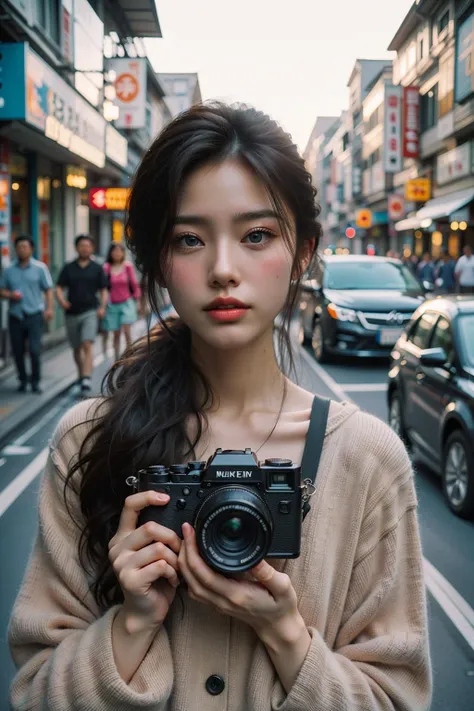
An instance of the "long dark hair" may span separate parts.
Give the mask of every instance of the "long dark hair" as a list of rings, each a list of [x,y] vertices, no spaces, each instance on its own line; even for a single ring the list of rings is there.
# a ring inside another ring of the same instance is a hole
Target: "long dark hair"
[[[123,600],[122,592],[108,559],[108,543],[116,532],[124,500],[131,492],[125,482],[127,476],[152,463],[171,464],[193,456],[202,433],[205,406],[212,402],[211,388],[191,357],[191,331],[178,319],[161,322],[153,331],[132,345],[107,374],[103,387],[104,398],[91,422],[90,430],[66,479],[65,490],[75,473],[80,473],[78,493],[85,524],[80,532],[79,555],[84,567],[92,563],[92,591],[100,608],[104,609]],[[309,239],[314,239],[317,248],[321,230],[318,220],[319,208],[315,202],[316,190],[291,137],[266,115],[251,108],[213,103],[194,106],[167,125],[146,153],[135,177],[129,202],[126,229],[128,244],[143,275],[149,301],[154,311],[159,312],[156,285],[166,283],[169,241],[184,180],[201,165],[230,158],[238,158],[251,168],[266,187],[271,200],[280,217],[288,223],[285,206],[290,209],[296,223],[296,244],[293,267],[294,280],[289,289],[280,329],[280,352],[289,358],[283,370],[291,366],[289,328],[296,301],[302,254]],[[196,420],[190,436],[188,426],[190,418]],[[288,225],[286,237],[291,239]]]

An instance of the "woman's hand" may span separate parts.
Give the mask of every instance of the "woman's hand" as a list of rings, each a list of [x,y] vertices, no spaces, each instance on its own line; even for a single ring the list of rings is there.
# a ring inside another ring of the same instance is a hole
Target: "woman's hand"
[[[191,598],[203,603],[213,605],[218,612],[232,616],[247,623],[253,628],[264,643],[278,639],[290,641],[291,637],[302,630],[302,619],[298,611],[296,593],[288,575],[277,571],[264,560],[240,580],[224,577],[211,569],[204,561],[198,551],[194,529],[188,524],[183,524],[184,543],[179,554],[179,568],[188,586],[188,593]]]
[[[169,502],[168,494],[146,491],[129,496],[125,500],[117,532],[109,544],[109,558],[124,594],[123,612],[130,632],[142,629],[159,628],[167,614],[179,584],[178,573],[178,556],[182,542],[175,532],[154,522],[148,522],[136,529],[139,512],[150,505],[163,506]]]

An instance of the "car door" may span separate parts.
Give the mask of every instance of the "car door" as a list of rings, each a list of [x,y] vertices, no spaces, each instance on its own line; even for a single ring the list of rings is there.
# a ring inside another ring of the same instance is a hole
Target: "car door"
[[[432,367],[419,364],[415,373],[418,409],[419,415],[414,426],[416,431],[418,443],[438,462],[441,455],[440,425],[442,412],[452,397],[453,393],[455,368],[455,348],[451,324],[445,316],[441,315],[434,326],[429,343],[430,348],[443,348],[447,355],[446,365],[439,367]]]
[[[420,394],[417,387],[417,370],[419,363],[419,358],[422,351],[428,347],[433,327],[439,315],[431,311],[425,311],[420,317],[409,334],[405,343],[404,351],[400,361],[400,365],[403,381],[403,389],[404,403],[403,414],[405,425],[410,430],[414,428],[420,415],[420,409],[422,409],[422,404],[420,401]]]

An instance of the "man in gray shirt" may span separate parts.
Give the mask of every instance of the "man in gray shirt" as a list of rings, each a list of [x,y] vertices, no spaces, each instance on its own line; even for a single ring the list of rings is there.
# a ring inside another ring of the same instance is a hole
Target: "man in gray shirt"
[[[20,236],[14,241],[17,259],[11,266],[6,268],[1,278],[0,287],[0,296],[9,300],[9,327],[10,341],[20,383],[18,392],[26,392],[28,378],[25,365],[25,346],[27,340],[31,359],[31,383],[33,392],[41,393],[40,382],[40,364],[41,342],[44,320],[51,320],[53,313],[53,296],[51,275],[45,264],[33,258],[34,243],[29,236]]]

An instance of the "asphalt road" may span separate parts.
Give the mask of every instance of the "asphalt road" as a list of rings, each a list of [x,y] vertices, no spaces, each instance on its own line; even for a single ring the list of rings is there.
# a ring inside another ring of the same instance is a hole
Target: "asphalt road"
[[[425,468],[415,462],[422,540],[425,559],[429,605],[430,639],[434,672],[435,690],[432,711],[474,711],[474,524],[457,519],[444,504],[439,480]],[[14,441],[1,444],[0,459],[0,562],[2,573],[0,589],[0,711],[8,708],[8,688],[15,670],[6,645],[6,628],[10,611],[20,584],[36,529],[36,504],[43,451],[58,419],[74,403],[74,396],[69,393],[55,401],[32,422],[26,422],[23,432],[18,433]],[[309,349],[298,350],[297,365],[299,383],[316,393],[336,399],[351,399],[364,409],[386,420],[387,414],[385,385],[387,364],[383,362],[345,362],[322,367],[316,364]],[[97,381],[105,368],[104,364],[96,373]]]

